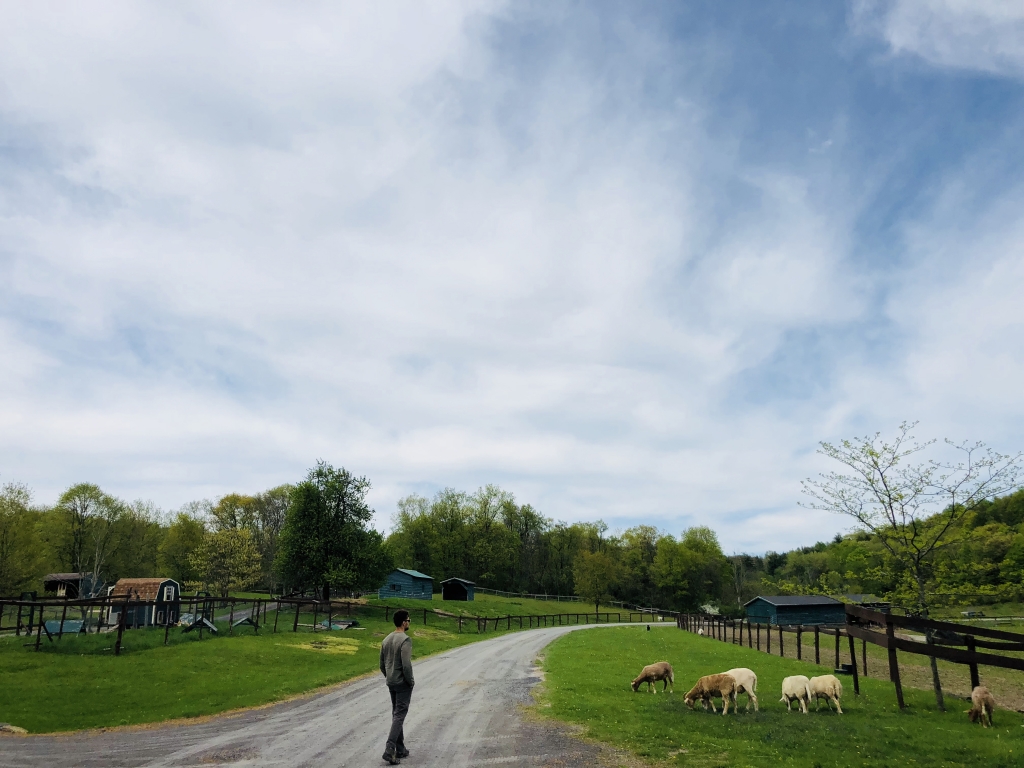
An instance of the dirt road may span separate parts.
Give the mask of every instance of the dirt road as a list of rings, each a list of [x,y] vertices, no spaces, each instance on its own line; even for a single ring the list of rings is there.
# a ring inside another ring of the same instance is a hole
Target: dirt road
[[[5,768],[51,768],[55,763],[83,768],[193,765],[357,767],[382,765],[381,756],[390,718],[390,699],[378,675],[335,687],[328,692],[263,709],[215,718],[202,723],[104,732],[94,731],[58,736],[0,737],[0,767]],[[599,631],[608,625],[559,627],[514,633],[457,648],[415,664],[416,686],[405,728],[410,755],[402,765],[440,768],[493,765],[524,766],[529,765],[592,766],[599,762],[598,748],[576,741],[557,728],[526,721],[519,714],[517,705],[529,703],[529,690],[541,679],[533,661],[544,646],[569,631],[592,629]]]

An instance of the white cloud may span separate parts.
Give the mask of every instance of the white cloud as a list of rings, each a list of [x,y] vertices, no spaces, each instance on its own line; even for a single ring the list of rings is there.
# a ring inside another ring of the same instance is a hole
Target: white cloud
[[[1024,4],[1005,0],[897,0],[891,3],[859,2],[854,5],[854,22],[857,27],[877,33],[885,39],[894,53],[907,53],[916,55],[937,66],[969,69],[1016,77],[1024,76]]]

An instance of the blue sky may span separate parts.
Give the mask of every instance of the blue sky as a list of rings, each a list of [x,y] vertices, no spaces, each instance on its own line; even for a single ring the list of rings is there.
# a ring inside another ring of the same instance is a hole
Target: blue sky
[[[294,482],[319,458],[369,476],[382,530],[403,495],[498,483],[556,520],[604,519],[613,529],[648,522],[676,534],[691,524],[712,524],[729,552],[806,545],[848,528],[845,520],[799,508],[800,480],[826,469],[816,443],[893,429],[903,420],[919,420],[918,436],[980,440],[1008,453],[1022,448],[1024,366],[1024,10],[1000,2],[512,4],[467,2],[423,4],[101,4],[88,8],[0,3],[0,482],[25,481],[45,504],[71,483],[90,480],[127,499],[150,499],[167,512],[193,500]]]

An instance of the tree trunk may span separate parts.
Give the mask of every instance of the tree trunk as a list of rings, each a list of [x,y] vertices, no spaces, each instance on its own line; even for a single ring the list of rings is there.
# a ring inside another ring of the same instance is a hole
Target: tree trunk
[[[326,581],[323,585],[322,589],[323,601],[330,601],[330,585]]]

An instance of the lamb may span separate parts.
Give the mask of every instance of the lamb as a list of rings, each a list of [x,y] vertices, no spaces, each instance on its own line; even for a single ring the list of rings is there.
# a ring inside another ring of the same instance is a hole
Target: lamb
[[[723,699],[723,716],[728,713],[730,700],[733,705],[733,712],[737,709],[736,698],[738,684],[735,678],[728,674],[723,673],[701,677],[684,698],[684,702],[692,710],[695,702],[699,697],[705,710],[709,700],[713,712],[717,713],[714,701],[715,696]]]
[[[842,683],[833,675],[829,674],[811,678],[809,682],[810,695],[814,698],[816,706],[816,711],[819,707],[821,698],[825,698],[830,710],[831,710],[831,704],[835,703],[837,712],[841,715],[842,711],[839,700],[842,695]]]
[[[636,692],[645,681],[648,685],[648,689],[650,693],[656,693],[656,682],[660,680],[664,681],[663,693],[671,685],[674,693],[674,673],[672,667],[668,662],[663,661],[657,663],[645,666],[638,677],[631,682],[632,691]]]
[[[995,707],[995,702],[993,697],[987,687],[982,686],[978,686],[973,689],[971,698],[972,702],[972,706],[968,713],[971,722],[976,722],[980,719],[983,726],[987,728],[992,725],[992,713]]]
[[[753,703],[756,712],[760,710],[756,694],[757,680],[756,674],[751,670],[747,668],[735,668],[728,671],[723,674],[731,675],[738,683],[737,693],[746,693],[749,698],[744,711],[749,711],[750,704]]]
[[[810,682],[806,676],[800,675],[786,677],[783,681],[781,701],[787,703],[787,711],[791,711],[791,700],[798,700],[800,711],[807,715],[808,709],[808,705],[811,696],[810,691]]]

